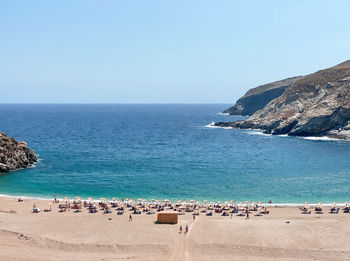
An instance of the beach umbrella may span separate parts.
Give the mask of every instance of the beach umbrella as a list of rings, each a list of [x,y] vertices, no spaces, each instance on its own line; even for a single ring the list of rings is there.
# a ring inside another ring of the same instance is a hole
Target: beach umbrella
[[[332,206],[335,207],[336,207],[336,202],[333,202]]]
[[[94,199],[90,197],[89,196],[88,201],[92,202],[93,200]]]
[[[68,199],[70,198],[66,197],[65,196],[64,201],[68,202],[70,200]]]

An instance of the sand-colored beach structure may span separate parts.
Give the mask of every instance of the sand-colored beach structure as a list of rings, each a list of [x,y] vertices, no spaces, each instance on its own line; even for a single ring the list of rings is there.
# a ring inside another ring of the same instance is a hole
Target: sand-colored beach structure
[[[310,214],[303,214],[302,210],[296,207],[285,208],[279,207],[270,207],[267,214],[260,214],[259,210],[252,211],[249,219],[241,215],[242,211],[228,215],[212,212],[200,208],[194,220],[192,211],[178,216],[178,225],[156,225],[157,214],[150,211],[139,214],[139,208],[134,212],[125,205],[123,214],[118,214],[118,207],[111,207],[111,212],[106,213],[98,203],[93,203],[98,212],[89,213],[89,203],[79,209],[78,205],[71,204],[70,208],[60,211],[59,206],[62,202],[56,203],[44,200],[24,199],[22,203],[13,198],[0,198],[0,261],[21,260],[160,260],[186,261],[213,260],[219,261],[236,260],[287,260],[350,260],[350,214],[341,207],[340,211],[336,207],[335,214],[329,214],[331,206],[322,206],[323,214],[315,214],[315,207],[306,207]],[[188,233],[179,230],[180,226],[188,228]],[[39,212],[32,213],[34,203]],[[134,216],[129,222],[129,214]]]
[[[160,224],[177,224],[178,222],[178,213],[170,212],[162,212],[157,214],[157,223]]]

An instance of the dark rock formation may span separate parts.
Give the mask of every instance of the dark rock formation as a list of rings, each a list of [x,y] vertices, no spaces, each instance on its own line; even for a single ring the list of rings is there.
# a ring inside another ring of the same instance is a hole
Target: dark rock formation
[[[286,89],[290,86],[296,81],[302,78],[301,76],[296,76],[298,77],[293,77],[267,84],[259,86],[255,88],[249,90],[243,97],[239,99],[233,107],[227,109],[222,113],[228,113],[231,115],[240,115],[245,116],[254,114],[257,111],[261,109],[272,100],[282,95]]]
[[[0,172],[6,172],[28,167],[37,162],[37,157],[34,151],[30,150],[25,142],[19,142],[14,139],[9,137],[5,133],[0,132]]]
[[[281,96],[272,100],[261,109],[255,112],[251,117],[243,121],[222,123],[217,123],[214,125],[224,127],[263,129],[265,133],[278,134],[286,134],[296,136],[328,136],[344,138],[350,138],[350,60],[336,66],[314,73],[297,80],[289,86]]]

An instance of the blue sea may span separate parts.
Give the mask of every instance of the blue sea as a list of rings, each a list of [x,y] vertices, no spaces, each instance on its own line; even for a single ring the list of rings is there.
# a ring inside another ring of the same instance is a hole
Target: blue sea
[[[350,142],[329,140],[310,140],[302,138],[262,135],[259,131],[215,128],[206,126],[214,121],[231,121],[243,118],[219,114],[229,104],[156,104],[152,105],[138,104],[0,104],[0,130],[20,141],[24,140],[38,155],[40,160],[34,167],[9,173],[0,177],[0,194],[16,196],[18,195],[42,198],[52,198],[55,193],[60,197],[92,197],[97,199],[103,197],[162,199],[167,198],[172,200],[185,199],[224,201],[233,199],[239,202],[244,200],[285,203],[350,201]]]

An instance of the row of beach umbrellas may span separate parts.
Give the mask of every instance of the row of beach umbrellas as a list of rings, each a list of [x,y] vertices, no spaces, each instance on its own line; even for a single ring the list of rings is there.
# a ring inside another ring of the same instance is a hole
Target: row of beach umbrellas
[[[188,201],[184,200],[179,200],[175,202],[172,202],[173,203],[175,203],[183,205],[218,205],[222,206],[227,205],[245,206],[249,205],[256,206],[256,205],[260,206],[264,204],[264,203],[260,201],[258,202],[253,202],[249,201],[239,202],[238,204],[234,203],[237,201],[233,200],[222,202],[223,201],[214,202],[212,201],[208,202],[208,200],[203,200],[202,202],[198,201],[192,199]],[[171,203],[169,199],[165,199],[161,200],[151,199],[151,201],[149,201],[143,198],[136,199],[138,203],[147,203],[162,204]],[[135,203],[137,202],[131,199],[127,198],[123,201],[128,202]],[[113,197],[111,201],[117,202],[121,202],[117,197]],[[304,208],[310,208],[309,204],[311,203],[307,202],[304,202]],[[66,202],[70,201],[69,197],[64,197],[63,201]],[[323,202],[318,202],[316,206],[321,207],[323,206]],[[75,197],[75,201],[82,201],[81,197]],[[101,203],[102,202],[106,202],[108,200],[105,198],[100,198]],[[350,203],[348,202],[343,203],[346,207],[350,207]],[[87,199],[90,203],[94,201],[92,197],[90,197]],[[334,207],[338,204],[336,202],[332,202],[332,207]]]

